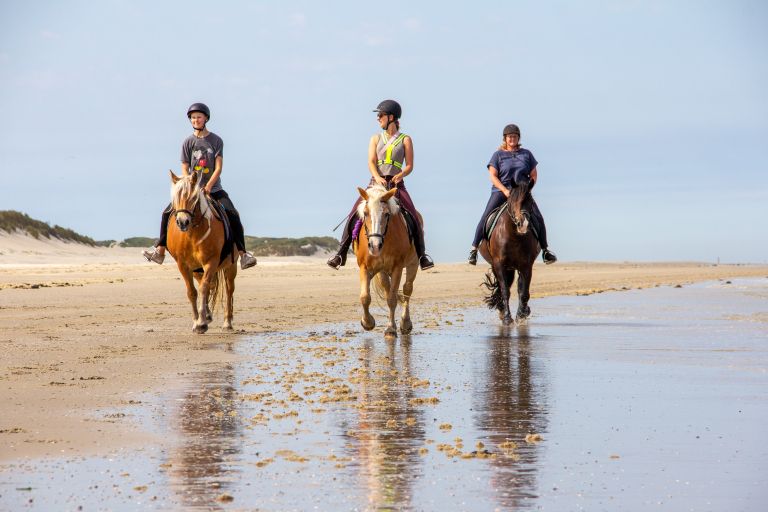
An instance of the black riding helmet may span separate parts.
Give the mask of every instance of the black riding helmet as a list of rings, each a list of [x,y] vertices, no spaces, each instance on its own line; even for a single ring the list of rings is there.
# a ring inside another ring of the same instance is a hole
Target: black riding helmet
[[[192,112],[199,112],[204,114],[209,121],[210,119],[210,111],[207,105],[203,103],[194,103],[188,108],[187,115],[190,119]]]
[[[519,136],[520,138],[521,134],[519,127],[515,124],[509,124],[504,127],[503,132],[503,136],[509,135],[511,134],[515,134]]]
[[[397,101],[388,99],[383,101],[379,103],[377,107],[373,112],[378,112],[393,115],[395,119],[399,119],[402,114],[402,109],[400,105]]]

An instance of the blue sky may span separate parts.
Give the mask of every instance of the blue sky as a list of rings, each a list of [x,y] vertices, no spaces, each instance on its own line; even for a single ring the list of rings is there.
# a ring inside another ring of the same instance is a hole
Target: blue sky
[[[15,209],[101,240],[155,235],[169,192],[168,168],[178,170],[181,141],[191,132],[184,113],[191,102],[204,101],[213,109],[209,128],[225,139],[223,184],[242,214],[247,234],[265,236],[328,235],[356,198],[355,186],[367,184],[367,140],[378,129],[372,109],[383,98],[396,98],[403,106],[402,130],[414,137],[415,167],[406,184],[426,220],[428,249],[438,262],[463,260],[491,188],[485,166],[507,122],[520,124],[524,143],[538,158],[540,179],[535,194],[547,221],[550,243],[562,260],[675,260],[767,262],[768,168],[768,4],[760,1],[678,2],[636,1],[541,2],[537,1],[470,2],[175,2],[123,1],[15,2],[0,0],[0,105],[3,115],[0,138],[4,143],[2,209]]]

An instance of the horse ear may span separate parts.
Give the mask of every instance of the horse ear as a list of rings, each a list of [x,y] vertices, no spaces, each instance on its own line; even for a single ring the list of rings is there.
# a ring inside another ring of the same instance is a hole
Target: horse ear
[[[381,197],[381,201],[387,201],[391,199],[396,193],[397,192],[397,188],[396,187],[391,189],[382,196]]]
[[[197,172],[192,172],[191,175],[191,182],[193,187],[196,185],[199,177],[199,173]]]
[[[357,188],[361,197],[366,201],[368,200],[368,196],[366,191],[363,189],[359,187]]]
[[[172,183],[173,184],[174,184],[178,182],[180,178],[176,175],[174,173],[172,170],[169,170],[170,175]]]

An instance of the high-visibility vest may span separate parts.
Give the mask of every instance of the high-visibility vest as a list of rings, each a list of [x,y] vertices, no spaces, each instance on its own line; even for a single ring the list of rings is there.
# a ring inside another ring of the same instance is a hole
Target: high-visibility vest
[[[404,165],[405,155],[404,151],[398,151],[402,156],[402,160],[396,160],[393,156],[393,152],[402,144],[404,139],[408,135],[401,133],[395,139],[391,141],[387,139],[387,133],[383,132],[380,136],[379,147],[383,142],[384,155],[382,155],[380,149],[377,147],[377,152],[379,157],[378,164],[379,166],[386,165],[391,165],[398,169],[402,169]]]

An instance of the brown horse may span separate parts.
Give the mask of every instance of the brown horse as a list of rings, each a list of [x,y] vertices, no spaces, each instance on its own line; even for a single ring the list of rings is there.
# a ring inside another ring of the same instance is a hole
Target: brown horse
[[[220,258],[226,237],[223,222],[214,214],[203,189],[199,187],[199,174],[195,172],[188,176],[178,177],[171,170],[173,216],[176,222],[170,222],[168,228],[167,249],[173,257],[186,284],[188,298],[192,306],[194,319],[193,331],[201,334],[206,332],[217,300],[226,292],[226,308],[223,326],[224,330],[232,330],[234,281],[237,273],[237,268],[232,257],[228,257],[220,262]],[[197,303],[198,293],[195,287],[194,280],[198,282],[201,297],[199,308]]]
[[[541,250],[536,237],[529,225],[532,181],[528,178],[522,178],[511,191],[507,203],[507,208],[500,216],[489,240],[482,241],[478,250],[485,260],[489,262],[492,268],[486,275],[485,285],[492,293],[484,299],[489,308],[498,310],[500,318],[505,325],[513,323],[509,308],[510,290],[517,270],[518,274],[518,307],[515,319],[521,324],[530,314],[529,302],[533,263]]]
[[[413,285],[419,266],[414,246],[411,244],[406,223],[397,203],[393,198],[398,189],[394,188],[388,191],[382,185],[375,185],[365,190],[357,188],[363,200],[358,207],[358,217],[362,220],[363,228],[354,247],[358,263],[361,288],[360,298],[363,309],[361,324],[366,331],[375,328],[375,320],[369,311],[370,301],[371,280],[374,279],[374,290],[381,296],[386,298],[389,309],[389,322],[385,331],[385,337],[397,337],[397,330],[395,312],[399,301],[402,305],[401,332],[408,335],[412,329],[409,308],[409,302],[413,289]],[[407,272],[401,295],[399,289],[404,268]]]

